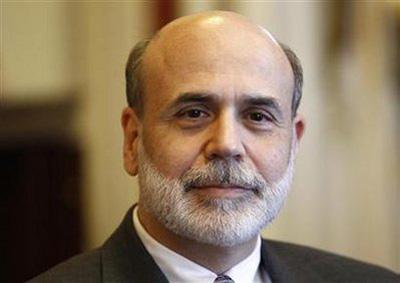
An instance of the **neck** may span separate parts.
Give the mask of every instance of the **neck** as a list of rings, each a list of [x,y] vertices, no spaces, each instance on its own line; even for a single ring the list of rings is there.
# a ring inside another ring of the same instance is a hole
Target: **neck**
[[[220,274],[225,272],[251,254],[255,247],[257,241],[257,237],[255,237],[249,241],[241,244],[230,247],[222,247],[198,242],[180,236],[172,232],[166,228],[149,213],[139,205],[138,210],[139,221],[147,232],[157,241],[171,250],[208,269],[217,274]]]

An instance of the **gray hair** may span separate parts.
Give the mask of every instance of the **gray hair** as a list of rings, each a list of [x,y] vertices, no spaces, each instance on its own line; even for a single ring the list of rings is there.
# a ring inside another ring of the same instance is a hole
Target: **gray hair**
[[[134,46],[129,55],[125,70],[126,84],[126,93],[128,105],[135,110],[138,116],[141,117],[143,113],[143,80],[142,63],[143,55],[151,39],[145,39],[140,41]],[[292,99],[292,118],[294,118],[297,112],[302,97],[303,77],[303,72],[300,60],[292,50],[287,46],[279,42],[280,45],[290,63],[294,76],[294,89]]]
[[[143,80],[142,63],[143,55],[151,39],[145,39],[140,41],[134,46],[129,55],[125,70],[126,86],[126,92],[127,102],[130,107],[134,109],[138,116],[141,117],[143,113]]]

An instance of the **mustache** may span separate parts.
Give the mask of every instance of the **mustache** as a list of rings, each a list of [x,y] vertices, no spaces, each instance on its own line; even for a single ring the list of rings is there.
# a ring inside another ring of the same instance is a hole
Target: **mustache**
[[[181,176],[180,180],[186,192],[198,187],[202,187],[219,185],[223,185],[242,188],[253,191],[256,193],[261,193],[265,188],[268,185],[264,178],[257,172],[256,172],[244,163],[240,163],[236,161],[226,160],[214,160],[202,167],[196,168],[192,168],[187,171]]]

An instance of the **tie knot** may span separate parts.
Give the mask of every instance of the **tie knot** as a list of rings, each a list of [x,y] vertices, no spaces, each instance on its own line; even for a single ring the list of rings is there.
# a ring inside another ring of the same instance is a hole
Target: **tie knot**
[[[219,275],[218,276],[214,281],[214,283],[234,283],[234,280],[228,276],[223,274]]]

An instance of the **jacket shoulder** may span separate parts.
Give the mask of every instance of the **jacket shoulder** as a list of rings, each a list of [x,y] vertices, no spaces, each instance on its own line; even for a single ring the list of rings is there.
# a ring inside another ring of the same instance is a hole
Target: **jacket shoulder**
[[[30,280],[28,283],[35,283],[70,282],[74,282],[78,283],[83,282],[93,283],[97,282],[101,282],[101,253],[99,249],[91,251],[73,257],[55,266],[49,270]]]
[[[388,269],[375,265],[363,262],[347,257],[316,249],[295,244],[285,243],[277,241],[263,240],[269,250],[269,249],[284,262],[285,262],[292,271],[296,273],[313,273],[322,280],[320,282],[362,282],[364,283],[371,282],[400,283],[400,275]]]

